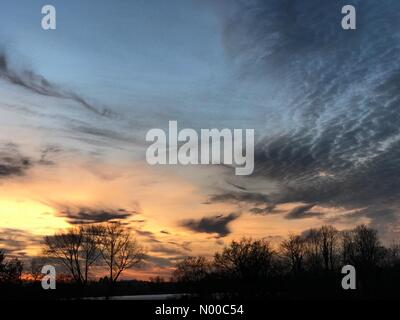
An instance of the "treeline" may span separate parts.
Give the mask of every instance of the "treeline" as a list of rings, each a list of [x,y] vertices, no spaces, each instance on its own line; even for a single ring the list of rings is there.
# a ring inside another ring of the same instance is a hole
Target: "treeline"
[[[141,263],[145,256],[145,250],[136,240],[128,226],[118,222],[110,222],[100,224],[82,225],[64,230],[53,235],[45,236],[42,242],[42,255],[31,259],[30,263],[25,265],[21,260],[14,258],[7,258],[4,251],[0,251],[0,296],[10,297],[12,295],[17,298],[21,296],[28,298],[30,293],[36,293],[30,298],[63,297],[67,296],[76,297],[91,295],[100,290],[103,295],[112,295],[117,288],[117,282],[124,271]],[[57,290],[42,290],[40,281],[44,276],[42,269],[44,265],[53,265],[56,270],[56,276]],[[98,271],[105,271],[107,275],[95,281]]]
[[[331,226],[324,226],[299,235],[292,234],[278,244],[262,239],[245,238],[232,242],[211,258],[199,256],[188,257],[177,263],[171,282],[156,278],[149,282],[137,281],[119,281],[121,275],[125,270],[139,264],[146,256],[145,251],[132,235],[129,227],[119,223],[106,223],[97,225],[80,225],[43,238],[42,256],[32,259],[30,264],[25,266],[19,259],[6,258],[4,252],[0,252],[0,295],[6,298],[45,299],[72,298],[95,296],[166,293],[191,293],[202,298],[262,299],[315,298],[396,298],[400,282],[400,244],[394,242],[390,245],[384,246],[379,239],[377,231],[364,225],[345,231],[339,231]],[[40,281],[43,276],[41,271],[44,264],[52,264],[57,266],[57,290],[42,290]],[[345,275],[341,273],[342,267],[350,264],[356,268],[356,290],[344,290],[340,284]],[[97,267],[107,271],[107,275],[99,279]]]
[[[188,257],[177,264],[174,274],[174,280],[181,284],[181,290],[198,292],[204,297],[226,297],[255,298],[259,297],[282,298],[304,298],[311,297],[315,298],[342,297],[396,297],[400,280],[400,245],[394,243],[388,247],[383,246],[376,231],[364,225],[360,225],[349,231],[339,231],[331,226],[324,226],[319,229],[313,229],[304,234],[298,235],[291,234],[277,246],[273,246],[269,241],[244,238],[239,241],[233,241],[220,252],[216,253],[211,260],[200,256]],[[347,291],[342,288],[341,281],[345,275],[341,273],[342,267],[349,264],[355,266],[357,289]]]

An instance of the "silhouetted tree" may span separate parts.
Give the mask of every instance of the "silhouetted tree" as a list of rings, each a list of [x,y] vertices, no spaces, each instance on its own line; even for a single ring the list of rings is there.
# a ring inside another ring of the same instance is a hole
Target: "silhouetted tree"
[[[57,233],[52,236],[46,236],[44,240],[45,247],[44,252],[47,256],[55,259],[65,266],[74,280],[78,283],[82,284],[86,284],[88,280],[89,271],[92,266],[98,259],[100,255],[99,244],[100,242],[101,228],[94,225],[90,226],[82,226],[75,228],[71,228],[65,231]]]
[[[384,259],[385,259],[384,263],[385,267],[394,268],[400,269],[400,242],[395,240],[393,241],[392,241],[388,248],[385,249]]]
[[[81,260],[83,260],[84,266],[84,282],[87,283],[89,275],[90,268],[97,262],[101,254],[100,246],[102,233],[103,229],[98,226],[94,225],[89,225],[87,226],[82,226],[78,229],[82,235],[83,239],[82,244],[80,255]]]
[[[4,252],[5,251],[0,250],[0,282],[5,283],[15,283],[20,281],[23,269],[23,263],[19,260],[15,258],[8,261],[6,261],[6,256]]]
[[[319,230],[315,229],[310,229],[304,237],[306,250],[305,255],[306,260],[308,269],[315,271],[320,270],[322,261],[321,248],[320,242],[321,236]]]
[[[30,266],[30,270],[29,271],[32,278],[35,281],[40,280],[43,275],[41,272],[41,271],[43,267],[46,263],[46,259],[45,259],[41,257],[33,257],[31,260]]]
[[[361,224],[354,229],[343,234],[342,241],[342,255],[344,263],[349,263],[362,270],[370,269],[376,267],[383,258],[383,249],[377,235],[377,231]]]
[[[109,270],[109,281],[112,283],[116,282],[123,271],[134,266],[139,264],[143,260],[145,253],[143,247],[139,245],[132,235],[129,229],[119,222],[111,222],[101,226],[99,241],[101,255]]]
[[[78,228],[72,228],[65,231],[57,233],[52,236],[46,236],[44,239],[45,248],[44,246],[44,253],[51,258],[55,259],[65,266],[74,280],[78,283],[83,283],[83,278],[81,268],[80,260],[79,258],[81,246],[82,246],[83,238]]]
[[[210,274],[211,270],[211,262],[204,257],[200,256],[198,257],[187,257],[183,260],[177,263],[176,268],[174,272],[173,277],[175,281],[184,282],[197,282],[203,280]]]
[[[334,270],[336,266],[336,259],[338,247],[338,239],[339,241],[338,232],[334,227],[330,226],[322,226],[319,230],[319,236],[320,250],[323,261],[324,268],[327,270]]]
[[[165,283],[165,279],[163,277],[159,276],[154,276],[156,277],[151,277],[149,278],[150,282],[157,284]]]
[[[292,271],[296,273],[301,272],[304,268],[303,264],[306,251],[306,242],[304,238],[298,235],[294,235],[290,234],[288,239],[284,240],[281,244],[281,252],[284,257],[288,260]]]
[[[214,261],[214,265],[216,269],[220,274],[238,279],[264,279],[269,276],[273,269],[273,258],[275,253],[268,241],[262,240],[255,240],[244,238],[239,241],[232,241],[231,244],[223,249],[222,253],[215,254]]]
[[[340,249],[339,240],[339,233],[333,226],[323,226],[318,229],[311,229],[304,235],[305,249],[305,257],[307,268],[314,271],[329,270],[335,270],[338,264],[338,257]]]

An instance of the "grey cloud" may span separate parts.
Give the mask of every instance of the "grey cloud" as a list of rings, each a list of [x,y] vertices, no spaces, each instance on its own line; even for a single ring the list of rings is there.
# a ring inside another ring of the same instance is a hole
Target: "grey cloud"
[[[53,145],[48,145],[41,150],[40,158],[38,162],[38,163],[42,165],[53,165],[55,164],[54,160],[50,159],[52,156],[61,152],[61,148],[57,146]]]
[[[145,239],[145,241],[149,243],[151,251],[172,255],[178,254],[182,254],[186,252],[191,252],[190,244],[192,243],[186,241],[182,242],[172,241],[173,240],[168,241],[164,241],[157,238],[156,234],[150,231],[142,230],[138,229],[134,231],[138,236]],[[161,230],[161,233],[170,235],[170,233],[166,233]]]
[[[167,258],[160,257],[156,256],[145,255],[144,259],[143,268],[144,269],[149,269],[155,266],[158,267],[171,267],[175,265],[177,261],[178,261],[186,256],[175,256]]]
[[[21,155],[19,151],[17,146],[13,144],[5,144],[0,150],[0,177],[21,176],[25,174],[27,170],[33,166],[33,161],[28,157]]]
[[[275,208],[275,205],[269,205],[271,206],[261,207],[254,207],[249,209],[249,212],[256,215],[261,215],[278,214],[284,212],[283,210],[279,210]]]
[[[267,207],[265,208],[253,207],[255,208],[251,208],[250,211],[251,213],[256,214],[263,214],[268,213],[268,209]]]
[[[157,244],[150,247],[150,251],[164,254],[169,255],[181,255],[185,253],[185,251],[180,248],[178,248],[175,246],[168,246],[164,244]]]
[[[106,142],[115,144],[115,142],[121,143],[136,144],[141,144],[142,142],[137,139],[113,130],[89,126],[86,124],[83,126],[71,126],[71,131],[76,132],[83,133],[89,137],[101,139]],[[77,137],[83,140],[85,137]]]
[[[132,211],[118,209],[100,208],[88,208],[77,206],[67,206],[59,208],[59,215],[66,218],[70,224],[84,224],[99,223],[116,220],[124,220],[136,214],[136,210],[130,210]]]
[[[73,100],[89,111],[103,117],[109,117],[113,115],[113,113],[110,109],[106,108],[101,109],[93,105],[76,93],[71,91],[65,90],[50,82],[42,76],[30,70],[17,71],[12,68],[5,53],[0,53],[0,78],[10,83],[23,88],[34,93],[44,96]]]
[[[12,256],[26,256],[26,247],[33,245],[39,245],[41,242],[41,238],[34,235],[26,231],[18,229],[8,228],[0,228],[0,249],[6,250],[6,253]]]
[[[135,231],[137,235],[143,237],[144,239],[145,237],[148,242],[161,243],[161,241],[157,239],[155,234],[153,232],[142,230],[135,230]]]
[[[268,195],[261,193],[247,191],[245,192],[235,192],[229,191],[223,193],[211,195],[208,200],[205,204],[210,204],[218,202],[222,202],[231,203],[239,205],[244,204],[255,206],[249,209],[249,212],[253,214],[259,215],[274,214],[282,212],[275,209],[275,203],[273,203],[271,197]]]
[[[236,213],[232,213],[226,216],[221,215],[208,217],[204,217],[198,220],[192,219],[183,221],[181,225],[193,231],[203,233],[209,233],[213,234],[216,233],[220,237],[227,236],[231,232],[228,226],[230,222],[236,220],[240,215]]]
[[[239,203],[241,202],[252,203],[256,205],[265,204],[269,204],[270,200],[269,196],[264,194],[251,192],[223,192],[225,193],[211,195],[208,200],[208,203],[221,202]]]
[[[185,251],[190,252],[193,250],[190,248],[191,242],[187,241],[181,242],[172,241],[168,241],[167,243],[172,244],[176,246],[177,246]]]
[[[23,176],[27,174],[28,170],[37,165],[54,165],[55,163],[53,159],[50,159],[51,155],[61,152],[61,149],[55,146],[45,146],[40,152],[38,159],[33,157],[23,155],[20,151],[20,146],[16,144],[12,143],[8,143],[0,146],[0,178],[4,178],[18,176]]]
[[[240,190],[245,191],[247,190],[247,188],[237,184],[227,181],[227,185],[228,184]]]
[[[227,53],[240,67],[240,77],[254,79],[263,84],[270,100],[264,108],[274,122],[266,120],[265,127],[270,129],[256,147],[255,176],[275,181],[278,186],[275,194],[269,194],[272,203],[299,202],[351,209],[367,208],[359,211],[359,216],[367,217],[383,231],[389,232],[393,223],[399,224],[400,168],[400,52],[400,39],[394,31],[400,28],[400,2],[391,0],[381,3],[371,0],[355,0],[351,2],[357,8],[357,31],[345,31],[341,29],[341,7],[349,3],[341,0],[335,1],[250,0],[246,1],[235,1],[236,10],[223,14],[225,25],[224,41]],[[260,215],[264,207],[253,210]]]
[[[316,205],[314,204],[304,204],[306,205],[301,205],[296,207],[289,211],[285,217],[287,219],[300,219],[312,217],[317,216],[321,216],[322,214],[318,212],[313,211],[309,211]]]

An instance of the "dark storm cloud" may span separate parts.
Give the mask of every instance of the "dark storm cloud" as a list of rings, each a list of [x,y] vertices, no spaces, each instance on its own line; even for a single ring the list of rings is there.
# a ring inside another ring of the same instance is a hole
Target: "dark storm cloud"
[[[50,82],[42,76],[30,70],[17,71],[12,68],[5,53],[0,51],[0,78],[14,85],[16,85],[34,93],[44,96],[73,100],[78,103],[86,109],[100,116],[109,117],[113,114],[111,110],[107,108],[100,109],[91,104],[79,95],[71,91],[65,90]]]
[[[59,209],[59,215],[67,219],[68,223],[73,224],[86,224],[108,222],[106,221],[122,220],[126,219],[136,214],[136,211],[130,211],[123,209],[94,208],[74,207],[68,206]]]
[[[274,104],[265,109],[279,116],[273,118],[276,123],[266,123],[265,127],[278,128],[272,134],[264,133],[264,139],[256,146],[255,175],[276,181],[280,191],[270,195],[273,203],[300,202],[347,208],[368,208],[358,214],[371,218],[372,222],[388,228],[398,214],[400,187],[400,41],[397,31],[400,27],[400,3],[396,1],[377,2],[372,0],[355,0],[350,3],[357,8],[357,31],[344,31],[341,27],[341,9],[348,1],[334,1],[252,0],[248,1],[236,1],[236,11],[225,16],[224,40],[229,56],[241,66],[240,72],[242,77],[256,79],[264,82]]]
[[[227,236],[231,232],[228,226],[229,223],[237,219],[241,215],[234,213],[232,213],[226,216],[221,215],[209,217],[204,217],[198,220],[191,219],[183,221],[181,225],[193,231],[203,233],[216,233],[220,237]]]

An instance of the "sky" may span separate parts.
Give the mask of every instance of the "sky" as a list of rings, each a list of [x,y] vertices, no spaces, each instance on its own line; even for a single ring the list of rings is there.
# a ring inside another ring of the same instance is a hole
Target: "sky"
[[[347,1],[231,0],[112,1],[66,0],[37,1],[3,0],[0,12],[0,245],[13,255],[28,258],[39,254],[42,236],[82,223],[94,223],[117,219],[128,223],[149,252],[144,265],[126,275],[141,278],[169,274],[175,262],[187,255],[211,255],[232,240],[250,236],[278,242],[291,232],[298,233],[329,223],[342,230],[364,223],[376,228],[384,241],[393,241],[399,234],[400,152],[400,32],[400,4],[396,1],[352,0],[357,12],[357,30],[341,29],[341,9]],[[233,169],[222,165],[182,166],[150,166],[146,161],[146,132],[153,128],[167,128],[170,120],[177,120],[179,128],[256,129],[255,170],[251,176],[236,176]],[[41,7],[50,3],[57,9],[57,30],[44,31],[41,27]]]

